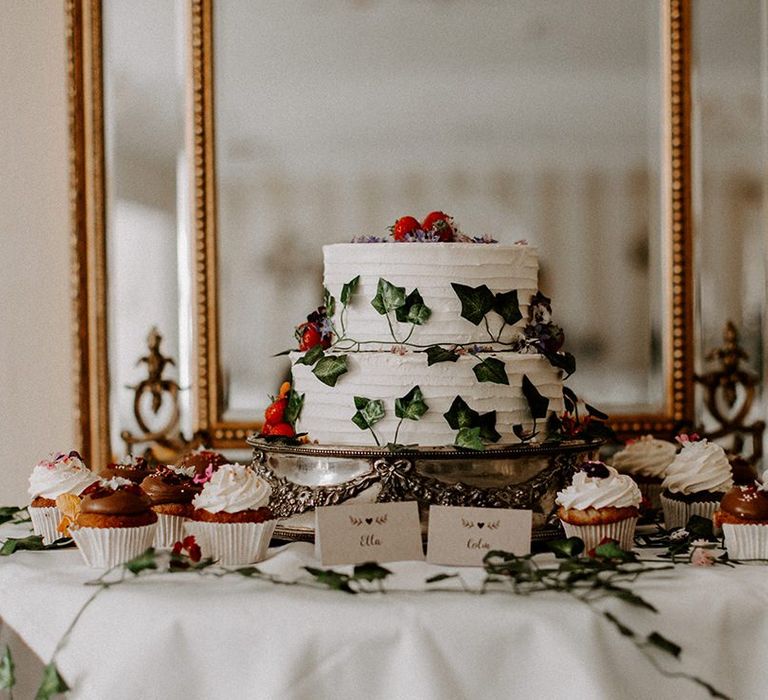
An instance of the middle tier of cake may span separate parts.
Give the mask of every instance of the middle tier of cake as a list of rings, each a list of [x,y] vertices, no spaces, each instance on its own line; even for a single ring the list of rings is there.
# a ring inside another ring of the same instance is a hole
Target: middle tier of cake
[[[428,366],[426,354],[419,352],[398,353],[381,351],[348,353],[347,372],[340,377],[335,386],[325,385],[313,374],[311,366],[295,364],[303,353],[291,353],[294,391],[305,396],[297,431],[308,433],[309,440],[326,445],[376,445],[370,430],[360,428],[352,419],[356,412],[355,397],[384,401],[384,417],[372,427],[381,445],[393,442],[433,447],[454,444],[457,433],[445,416],[458,396],[469,408],[482,415],[495,410],[495,430],[501,435],[498,444],[520,443],[512,428],[519,424],[528,432],[534,425],[528,401],[523,392],[524,376],[548,402],[548,412],[563,412],[562,373],[541,355],[506,352],[461,355],[455,362],[443,362]],[[419,387],[428,410],[417,420],[400,420],[395,414],[395,400],[407,395],[415,386]],[[503,362],[508,384],[478,380],[473,368],[486,358],[496,358]],[[536,427],[545,433],[545,420],[541,419]],[[401,422],[396,441],[395,434]]]

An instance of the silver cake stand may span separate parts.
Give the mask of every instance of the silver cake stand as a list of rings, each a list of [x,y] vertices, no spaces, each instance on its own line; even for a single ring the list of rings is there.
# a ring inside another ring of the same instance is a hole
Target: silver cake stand
[[[533,511],[533,539],[546,539],[558,535],[555,515],[555,497],[579,464],[596,456],[603,440],[575,440],[553,443],[493,446],[482,452],[467,451],[449,447],[408,449],[395,452],[380,448],[320,445],[314,444],[292,445],[264,440],[253,435],[246,440],[253,449],[253,469],[273,487],[270,506],[276,516],[282,520],[274,533],[277,538],[312,541],[314,537],[313,519],[309,516],[315,507],[341,504],[345,502],[383,502],[413,500],[418,502],[424,523],[430,505],[519,508]]]

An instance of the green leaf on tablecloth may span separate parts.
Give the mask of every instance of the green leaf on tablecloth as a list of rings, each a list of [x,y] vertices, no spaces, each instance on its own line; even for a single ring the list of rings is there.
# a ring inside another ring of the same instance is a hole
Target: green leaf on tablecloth
[[[493,308],[504,320],[509,325],[513,325],[523,318],[519,303],[517,290],[513,290],[508,292],[498,293],[494,296]]]
[[[367,430],[385,417],[385,409],[383,401],[371,399],[364,397],[354,396],[354,407],[358,409],[351,419],[356,426],[362,430]]]
[[[124,562],[123,567],[135,575],[137,575],[145,570],[153,569],[157,569],[157,554],[154,547],[150,547],[142,553],[132,559]]]
[[[381,580],[385,579],[392,574],[392,572],[374,562],[368,562],[355,566],[353,570],[353,578],[358,580],[371,581]]]
[[[658,610],[650,603],[630,590],[625,588],[606,586],[606,590],[612,595],[627,603],[636,607],[644,608],[653,612],[658,612]]]
[[[349,583],[350,579],[348,575],[332,570],[324,570],[311,567],[304,567],[305,570],[312,575],[319,584],[326,586],[331,589],[353,594],[356,594],[355,590],[351,588]]]
[[[505,363],[495,358],[489,357],[474,365],[472,369],[476,377],[479,382],[488,382],[500,384],[509,385],[509,380],[505,368]]]
[[[475,325],[479,325],[485,316],[494,306],[494,294],[485,284],[474,288],[469,286],[456,283],[451,283],[452,287],[459,299],[462,307],[461,316]]]
[[[303,356],[297,360],[295,364],[302,365],[312,366],[319,360],[324,357],[324,350],[321,344],[318,344],[307,350]]]
[[[595,556],[600,558],[611,559],[619,561],[634,561],[636,555],[621,548],[616,540],[610,539],[597,545],[594,550]]]
[[[427,362],[428,366],[432,366],[434,364],[444,362],[456,362],[459,358],[459,356],[454,349],[445,349],[438,345],[435,345],[428,348],[424,351],[427,356]]]
[[[545,418],[546,416],[549,404],[549,399],[540,394],[537,388],[530,380],[527,375],[523,375],[522,390],[530,409],[533,419]]]
[[[435,583],[454,578],[458,578],[459,574],[451,574],[441,573],[432,576],[426,579],[425,583],[430,584]]]
[[[46,549],[46,545],[44,545],[42,536],[38,535],[31,535],[23,538],[7,538],[0,548],[0,556],[7,556],[12,554],[17,551],[25,550],[32,551],[40,551]]]
[[[360,280],[360,276],[358,275],[348,282],[343,284],[340,296],[340,300],[343,306],[348,306],[354,294],[358,287]],[[329,311],[329,316],[332,315]]]
[[[647,643],[679,659],[679,657],[682,650],[680,646],[666,638],[658,632],[655,631],[650,633],[646,639]]]
[[[557,558],[567,558],[576,557],[584,552],[584,541],[577,537],[570,537],[564,540],[556,540],[548,543],[549,549],[554,553]]]
[[[603,611],[603,616],[607,619],[614,625],[621,635],[629,637],[635,637],[634,631],[629,628],[617,619],[614,615],[607,611]]]
[[[287,402],[284,417],[286,422],[295,427],[295,424],[299,417],[303,407],[305,395],[299,393],[292,389],[290,389],[287,396]]]
[[[428,405],[424,402],[422,393],[419,386],[415,385],[407,394],[402,397],[395,399],[395,413],[398,418],[418,421],[428,410]]]
[[[337,381],[340,376],[348,372],[347,361],[347,355],[341,355],[339,356],[332,356],[322,357],[311,372],[322,382],[331,387],[335,386]]]
[[[329,318],[334,315],[336,303],[335,298],[331,294],[328,289],[324,287],[323,290],[323,305],[325,309],[326,314]]]
[[[256,567],[251,566],[247,567],[242,567],[234,570],[235,572],[245,577],[260,577],[263,573]]]
[[[5,690],[9,690],[13,688],[16,682],[14,670],[15,668],[9,645],[6,645],[5,650],[2,657],[0,657],[0,689]]]
[[[709,541],[717,541],[713,529],[713,520],[697,515],[692,515],[687,522],[685,529],[689,534],[690,541],[702,539]]]
[[[470,427],[460,428],[457,434],[454,443],[456,447],[476,451],[480,451],[485,450],[485,445],[481,437],[481,429],[478,427],[468,428]]]
[[[29,515],[26,507],[7,506],[5,507],[0,507],[0,524],[1,524],[11,521],[21,522],[19,515],[24,514]]]
[[[52,662],[45,667],[43,674],[43,679],[34,700],[48,700],[54,696],[69,691],[69,687],[59,673],[54,663]]]
[[[387,312],[394,311],[405,305],[406,301],[405,287],[397,287],[383,278],[379,278],[377,288],[377,293],[371,302],[371,304],[378,313],[385,316]]]

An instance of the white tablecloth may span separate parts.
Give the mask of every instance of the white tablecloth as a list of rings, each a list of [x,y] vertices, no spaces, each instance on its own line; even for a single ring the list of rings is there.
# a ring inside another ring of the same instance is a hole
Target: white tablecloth
[[[386,588],[415,590],[355,596],[338,592],[276,585],[235,576],[216,578],[187,573],[140,578],[104,591],[84,614],[56,661],[75,698],[111,699],[324,698],[649,698],[706,698],[706,692],[683,680],[665,678],[625,639],[587,607],[559,594],[512,595],[420,592],[428,575],[452,569],[412,561],[386,565],[395,572]],[[654,574],[635,584],[637,591],[660,610],[658,616],[612,600],[608,608],[642,634],[656,630],[684,647],[680,665],[661,655],[665,668],[697,674],[736,699],[768,697],[768,568],[760,566],[701,568],[682,566],[670,573]],[[82,585],[100,573],[83,565],[77,550],[22,552],[0,559],[0,617],[47,663],[59,638],[94,588]],[[295,543],[273,551],[261,569],[288,578],[300,577],[302,565],[316,565],[311,544]],[[461,569],[462,576],[472,584],[483,578],[480,569]],[[0,540],[10,532],[0,527]]]

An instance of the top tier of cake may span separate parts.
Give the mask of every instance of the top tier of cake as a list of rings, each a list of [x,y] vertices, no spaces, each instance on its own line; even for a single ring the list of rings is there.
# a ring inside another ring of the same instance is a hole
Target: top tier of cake
[[[484,323],[475,325],[461,316],[461,303],[451,283],[474,287],[485,285],[495,294],[517,290],[522,319],[512,326],[504,326],[500,338],[501,342],[510,342],[524,328],[530,298],[538,289],[538,260],[535,248],[522,244],[512,245],[465,243],[397,243],[337,244],[324,246],[324,285],[336,299],[340,298],[343,285],[359,275],[359,286],[346,312],[345,323],[346,335],[360,342],[381,344],[391,346],[394,341],[388,324],[371,304],[380,278],[398,287],[405,287],[407,295],[416,288],[431,311],[429,322],[414,328],[409,342],[417,345],[454,344],[490,344],[489,332]],[[496,337],[504,324],[503,319],[494,312],[488,312],[487,319],[491,334]],[[392,319],[396,339],[406,338],[412,326]],[[341,306],[337,304],[334,324],[339,327]]]

